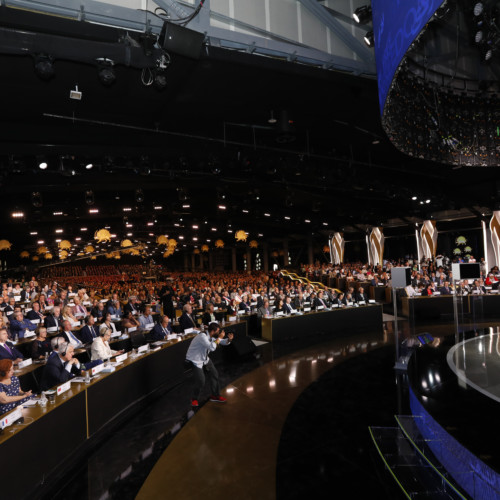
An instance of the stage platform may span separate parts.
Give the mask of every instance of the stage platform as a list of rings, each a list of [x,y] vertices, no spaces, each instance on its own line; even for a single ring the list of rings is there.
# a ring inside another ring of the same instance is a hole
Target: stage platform
[[[430,342],[415,349],[408,368],[410,407],[414,422],[433,454],[434,463],[443,465],[452,480],[469,496],[476,499],[500,499],[500,439],[498,428],[500,409],[500,332],[498,326],[472,330],[459,335],[451,334],[441,337],[436,337]]]

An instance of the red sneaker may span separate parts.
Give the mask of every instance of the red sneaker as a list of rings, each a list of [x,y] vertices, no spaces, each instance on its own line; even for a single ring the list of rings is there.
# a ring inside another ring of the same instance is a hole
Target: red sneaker
[[[209,400],[212,402],[225,403],[227,402],[227,399],[219,395],[220,396],[216,396],[212,395]]]
[[[198,407],[199,405],[198,401],[196,399],[192,399],[194,400],[191,400],[191,406],[194,407]]]

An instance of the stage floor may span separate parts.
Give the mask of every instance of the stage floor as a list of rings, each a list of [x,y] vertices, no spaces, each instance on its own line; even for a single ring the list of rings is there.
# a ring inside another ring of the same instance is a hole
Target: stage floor
[[[498,328],[489,328],[487,334],[465,340],[455,345],[448,351],[447,358],[448,365],[460,380],[481,393],[497,402],[500,402],[500,332]]]
[[[450,435],[485,464],[500,474],[500,437],[498,431],[498,422],[500,395],[500,330],[496,325],[471,330],[457,336],[453,332],[453,326],[449,327],[448,334],[438,338],[432,343],[416,349],[408,370],[409,383],[413,391],[424,408],[437,423]]]

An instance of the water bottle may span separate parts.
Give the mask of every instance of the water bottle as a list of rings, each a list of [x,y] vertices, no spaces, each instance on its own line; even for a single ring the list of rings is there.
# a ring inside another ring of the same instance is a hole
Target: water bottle
[[[85,380],[85,384],[89,385],[91,380],[90,377],[90,371],[88,370],[86,371]]]
[[[47,404],[47,398],[44,392],[42,392],[41,395],[39,402],[40,406],[45,407]]]
[[[225,325],[225,320],[223,317],[222,322],[222,326],[224,329]]]
[[[47,351],[45,354],[45,363],[47,363],[49,355],[49,354]]]

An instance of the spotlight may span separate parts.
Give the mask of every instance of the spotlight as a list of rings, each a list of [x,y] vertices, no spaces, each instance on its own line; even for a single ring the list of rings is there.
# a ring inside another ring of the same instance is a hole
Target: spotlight
[[[94,203],[94,195],[92,190],[87,190],[85,193],[85,203],[88,205],[93,205]]]
[[[55,76],[55,70],[52,57],[48,55],[42,54],[38,54],[35,58],[34,66],[36,74],[43,80],[49,80]]]
[[[39,167],[42,171],[43,170],[47,169],[48,166],[47,162],[43,161],[39,163]]]
[[[115,82],[116,78],[114,67],[114,63],[111,59],[104,58],[97,59],[98,63],[98,75],[99,79],[103,85],[107,86],[111,86]]]
[[[359,24],[365,24],[371,20],[372,14],[372,10],[371,6],[368,5],[364,5],[356,9],[352,15],[355,22]]]
[[[37,208],[38,208],[42,207],[43,203],[42,197],[40,192],[32,192],[31,197],[31,201],[33,206]]]
[[[481,30],[477,32],[475,36],[475,41],[478,45],[479,44],[482,42],[483,38],[483,33]]]
[[[473,10],[474,16],[479,16],[483,13],[484,7],[482,3],[481,2],[477,2],[479,3],[476,3]]]
[[[167,84],[167,79],[166,74],[164,70],[156,70],[153,82],[154,87],[158,90],[164,90]]]
[[[91,163],[87,163],[85,167],[87,170],[91,170],[93,168],[93,164]]]
[[[374,45],[374,33],[373,31],[368,31],[364,37],[364,40],[367,46],[369,47],[373,47]]]
[[[144,200],[144,194],[142,189],[137,189],[135,192],[135,201],[138,203],[142,203]]]

